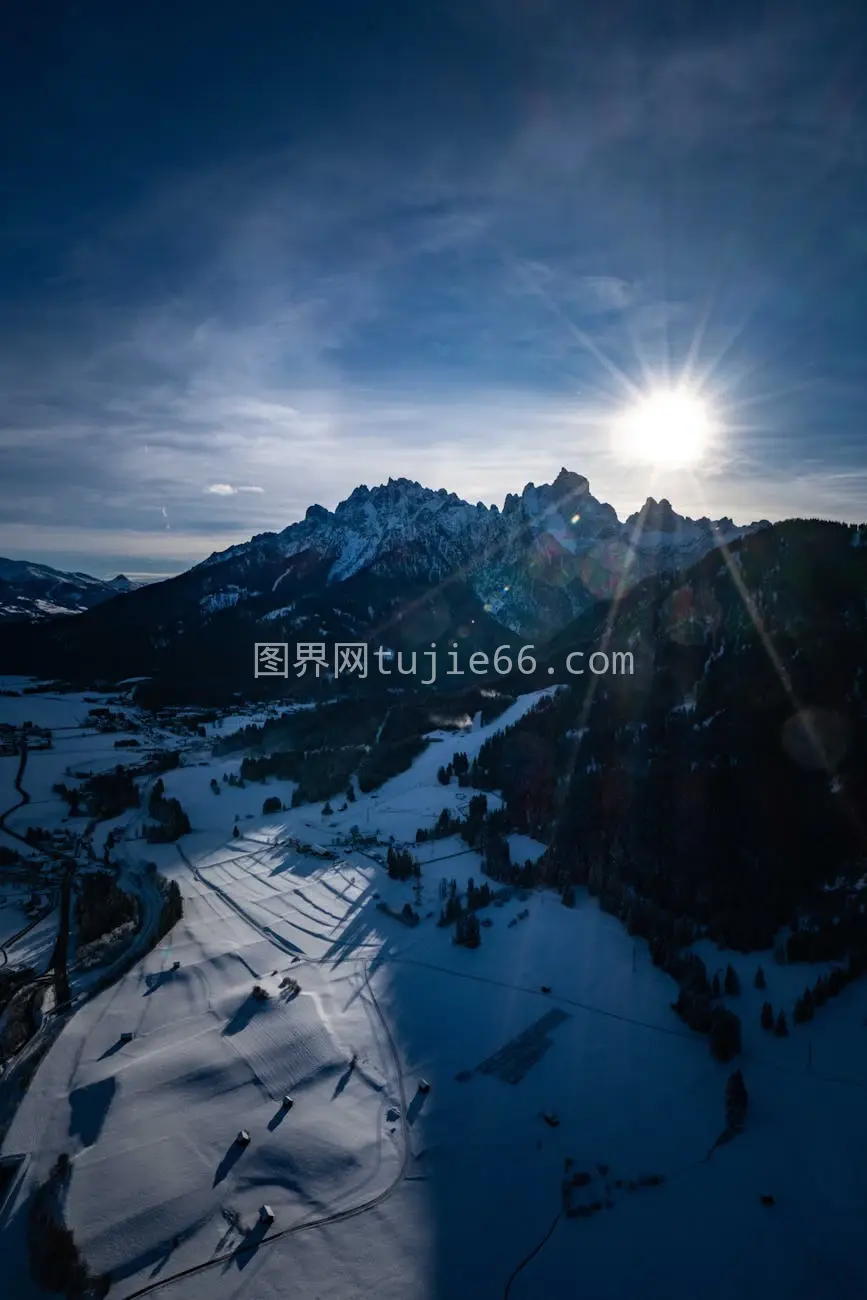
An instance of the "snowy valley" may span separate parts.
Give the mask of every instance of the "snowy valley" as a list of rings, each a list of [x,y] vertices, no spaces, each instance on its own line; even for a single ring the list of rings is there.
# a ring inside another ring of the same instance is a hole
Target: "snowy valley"
[[[142,806],[89,828],[93,862],[78,848],[77,878],[109,861],[120,886],[139,898],[141,931],[155,923],[146,901],[152,869],[181,889],[184,915],[152,949],[100,992],[71,958],[72,1011],[55,1017],[48,988],[35,1041],[50,1032],[52,1043],[22,1094],[14,1058],[0,1079],[6,1125],[1,1153],[8,1175],[0,1216],[6,1274],[15,1300],[38,1296],[28,1268],[28,1206],[64,1154],[69,1166],[53,1183],[63,1217],[93,1277],[110,1275],[112,1296],[390,1297],[515,1298],[579,1293],[596,1300],[632,1295],[718,1297],[855,1297],[864,1281],[862,1234],[867,1178],[857,1154],[867,1137],[863,1098],[867,1075],[864,985],[854,983],[800,1026],[791,1012],[803,989],[833,965],[779,964],[770,951],[742,955],[700,938],[694,946],[711,974],[734,967],[741,989],[721,998],[743,1020],[742,1054],[730,1064],[718,1062],[672,1008],[678,985],[650,959],[649,949],[580,886],[568,906],[555,889],[497,886],[481,908],[478,947],[454,943],[454,926],[437,924],[447,901],[485,883],[484,858],[457,833],[415,841],[447,812],[463,820],[475,792],[441,771],[526,715],[541,694],[523,695],[492,721],[427,734],[428,745],[406,770],[366,793],[293,807],[291,780],[241,778],[242,757],[211,753],[219,734],[263,717],[244,710],[182,738],[170,725],[160,730],[127,698],[44,694],[3,697],[3,718],[32,717],[53,730],[53,748],[28,754],[20,784],[31,799],[4,818],[2,844],[17,853],[27,826],[86,829],[53,788],[69,774],[108,770],[118,759],[117,740],[137,739],[147,752],[179,749],[179,764],[160,773],[165,800],[178,799],[191,827],[174,842],[148,842],[140,835],[155,780],[141,777]],[[47,943],[21,931],[21,897],[6,886],[1,916],[6,968],[47,970],[57,926],[57,909],[46,913]],[[743,1131],[714,1148],[726,1125],[725,1084],[737,1065],[750,1099]],[[0,758],[3,812],[19,803],[20,755]],[[93,704],[122,711],[132,729],[105,734],[94,725]],[[787,1012],[790,1032],[780,1038],[759,1024],[764,1001]],[[511,834],[511,861],[535,860],[546,846],[529,836]],[[402,881],[387,859],[404,848],[419,866]],[[753,987],[761,965],[767,989]]]

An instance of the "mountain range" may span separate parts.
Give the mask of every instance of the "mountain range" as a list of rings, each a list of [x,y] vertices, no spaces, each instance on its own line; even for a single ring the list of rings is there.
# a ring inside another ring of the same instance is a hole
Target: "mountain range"
[[[16,561],[0,557],[0,622],[14,620],[40,621],[56,616],[82,613],[110,598],[136,589],[140,584],[120,575],[108,580],[97,578],[82,572],[64,572],[45,565],[22,561]]]
[[[727,543],[767,522],[738,527],[729,519],[692,519],[677,514],[668,501],[650,499],[622,524],[613,508],[592,496],[587,478],[562,468],[552,485],[527,484],[521,493],[507,495],[503,508],[472,505],[446,490],[433,491],[403,477],[371,489],[361,485],[332,512],[312,505],[303,520],[276,534],[267,534],[209,557],[201,567],[225,573],[226,562],[255,563],[279,556],[290,562],[273,589],[294,578],[293,560],[303,555],[325,566],[325,584],[336,587],[365,570],[375,575],[401,574],[430,584],[460,574],[504,625],[516,632],[535,632],[547,624],[556,625],[587,606],[607,585],[691,563],[717,544]],[[249,590],[232,585],[210,593],[214,604],[244,600]]]
[[[303,520],[217,553],[177,577],[129,592],[71,619],[50,619],[43,628],[8,630],[0,641],[0,662],[11,669],[25,660],[40,663],[40,671],[115,676],[164,672],[189,680],[219,677],[248,685],[254,642],[360,640],[410,649],[459,637],[483,650],[512,636],[543,643],[585,611],[655,574],[681,572],[710,552],[768,525],[766,520],[739,527],[730,519],[693,519],[677,514],[668,501],[649,498],[642,509],[622,522],[613,507],[593,497],[587,478],[563,468],[551,485],[527,484],[520,494],[508,494],[502,507],[470,504],[454,494],[399,477],[376,487],[359,486],[333,512],[312,504]]]

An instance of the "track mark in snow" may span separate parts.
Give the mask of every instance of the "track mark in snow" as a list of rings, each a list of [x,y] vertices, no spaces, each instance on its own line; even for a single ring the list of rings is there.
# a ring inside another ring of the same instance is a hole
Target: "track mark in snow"
[[[541,1251],[551,1237],[561,1217],[560,1211],[558,1212],[546,1234],[531,1252],[520,1262],[507,1281],[504,1292],[504,1300],[509,1300],[512,1285],[519,1274]]]

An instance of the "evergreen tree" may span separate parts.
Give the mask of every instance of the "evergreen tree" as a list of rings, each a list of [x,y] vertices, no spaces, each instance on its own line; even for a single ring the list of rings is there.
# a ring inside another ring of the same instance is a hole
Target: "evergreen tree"
[[[163,798],[165,790],[164,783],[161,777],[158,777],[151,790],[149,799],[148,810],[151,816],[156,816],[158,807]]]
[[[329,816],[333,815],[333,810],[331,805],[329,801],[326,801],[322,809],[322,816]]]
[[[487,796],[484,794],[476,794],[470,798],[467,813],[467,820],[472,822],[475,821],[482,821],[487,813]]]
[[[718,973],[715,973],[713,977],[712,986],[712,997],[715,999],[719,999],[721,995],[721,987]]]
[[[477,916],[471,911],[458,916],[454,941],[459,945],[474,948],[479,946],[481,941],[480,930],[480,924]]]
[[[721,1062],[727,1062],[740,1053],[741,1049],[741,1021],[733,1012],[717,1008],[712,1018],[710,1032],[710,1049],[713,1056]]]
[[[730,996],[735,996],[740,994],[740,982],[737,974],[731,964],[728,964],[725,973],[724,986],[726,994]]]
[[[772,1004],[766,1001],[763,1005],[761,1013],[761,1024],[762,1028],[769,1031],[774,1028],[774,1018]]]
[[[727,1082],[725,1093],[726,1126],[730,1130],[737,1130],[742,1128],[745,1121],[748,1104],[748,1095],[741,1070],[739,1069],[732,1073]]]
[[[786,1017],[783,1009],[781,1009],[778,1015],[775,1026],[774,1032],[777,1037],[783,1037],[788,1036],[788,1027]]]
[[[814,1015],[814,995],[810,988],[807,988],[802,996],[796,1003],[793,1016],[795,1023],[804,1023],[812,1019]]]
[[[387,872],[390,878],[403,881],[407,880],[414,875],[420,876],[420,869],[410,853],[406,850],[396,850],[393,846],[389,846],[386,861]]]
[[[346,791],[346,800],[349,802],[354,802],[356,798],[354,786],[350,783]]]
[[[755,973],[754,986],[757,989],[764,990],[766,987],[766,979],[762,968],[760,965]]]
[[[233,838],[239,838],[240,832],[239,834],[239,829],[237,825],[233,826],[232,834]]]

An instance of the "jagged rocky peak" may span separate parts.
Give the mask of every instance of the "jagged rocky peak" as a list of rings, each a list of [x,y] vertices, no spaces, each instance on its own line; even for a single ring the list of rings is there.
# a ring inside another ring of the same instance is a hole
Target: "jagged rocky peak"
[[[314,504],[308,507],[305,516],[305,521],[313,523],[318,522],[325,522],[329,520],[330,514],[328,510],[319,504]]]
[[[566,499],[570,501],[579,501],[582,496],[590,494],[589,480],[584,476],[561,467],[560,471],[551,486],[552,493],[559,500]]]
[[[553,483],[537,486],[532,482],[527,484],[519,498],[507,497],[503,513],[510,513],[522,508],[525,516],[538,527],[557,531],[561,525],[577,535],[592,533],[601,538],[620,528],[618,517],[613,507],[600,501],[592,495],[588,478],[563,467]]]
[[[470,509],[457,495],[443,488],[433,489],[405,477],[389,477],[386,483],[379,484],[371,488],[366,484],[358,485],[348,497],[341,501],[332,512],[319,505],[308,508],[305,519],[324,524],[328,522],[344,523],[364,516],[375,516],[386,522],[395,512],[411,514],[420,509],[435,511],[447,506],[460,506]]]
[[[653,532],[672,533],[682,529],[686,521],[675,512],[668,499],[664,498],[658,501],[650,495],[645,502],[640,511],[630,517],[627,521],[627,526],[635,524]]]

